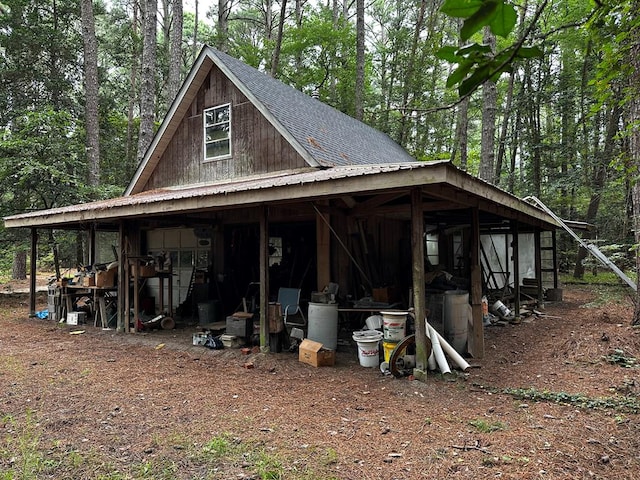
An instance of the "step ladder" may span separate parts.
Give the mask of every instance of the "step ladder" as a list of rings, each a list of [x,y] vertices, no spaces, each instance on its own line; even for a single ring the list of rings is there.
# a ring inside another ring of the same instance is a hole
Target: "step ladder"
[[[631,287],[635,291],[637,291],[637,285],[628,277],[605,255],[597,248],[597,246],[580,238],[564,221],[553,212],[540,200],[534,196],[529,196],[524,198],[524,200],[543,210],[548,214],[584,248],[595,257],[604,265],[611,269],[621,279]]]

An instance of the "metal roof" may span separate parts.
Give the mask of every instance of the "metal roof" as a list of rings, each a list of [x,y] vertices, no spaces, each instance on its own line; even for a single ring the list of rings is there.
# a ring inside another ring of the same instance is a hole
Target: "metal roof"
[[[490,204],[495,211],[516,212],[534,221],[554,226],[554,220],[543,211],[500,189],[459,170],[448,162],[412,162],[393,164],[342,166],[325,169],[310,168],[305,170],[288,171],[221,182],[160,189],[111,199],[14,215],[4,219],[6,227],[41,227],[50,228],[74,226],[95,222],[115,222],[122,218],[146,218],[152,216],[171,215],[210,210],[236,208],[275,203],[290,203],[358,194],[374,194],[386,191],[422,187],[428,193],[428,185],[445,185],[465,195],[461,201],[486,207]]]

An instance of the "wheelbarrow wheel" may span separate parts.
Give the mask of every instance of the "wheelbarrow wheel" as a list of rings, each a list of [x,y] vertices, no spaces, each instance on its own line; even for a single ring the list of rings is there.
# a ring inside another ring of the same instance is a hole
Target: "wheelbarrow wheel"
[[[405,364],[404,357],[408,351],[413,350],[415,354],[415,333],[406,337],[396,345],[390,354],[389,359],[389,371],[397,378],[403,377],[409,374]],[[431,355],[432,345],[430,339],[426,338],[425,348],[426,352],[426,359]]]

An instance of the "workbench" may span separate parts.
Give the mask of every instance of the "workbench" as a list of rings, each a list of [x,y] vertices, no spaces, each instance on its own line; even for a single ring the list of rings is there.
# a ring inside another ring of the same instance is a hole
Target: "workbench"
[[[94,322],[94,326],[98,326],[98,320],[100,320],[100,324],[103,329],[107,329],[109,322],[107,311],[107,306],[113,305],[117,305],[117,287],[108,287],[86,286],[75,284],[67,284],[63,289],[62,295],[64,303],[66,307],[66,313],[73,311],[73,306],[77,298],[84,297],[89,297],[93,300],[92,314]]]

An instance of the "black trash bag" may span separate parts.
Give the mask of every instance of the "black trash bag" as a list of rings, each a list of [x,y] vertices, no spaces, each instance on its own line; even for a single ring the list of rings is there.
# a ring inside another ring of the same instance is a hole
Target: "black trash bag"
[[[222,341],[219,337],[208,334],[204,344],[205,347],[216,350],[225,348],[224,347],[224,345]]]

